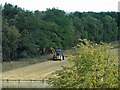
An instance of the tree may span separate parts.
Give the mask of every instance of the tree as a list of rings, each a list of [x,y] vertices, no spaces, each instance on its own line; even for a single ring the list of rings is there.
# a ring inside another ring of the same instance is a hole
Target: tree
[[[3,29],[2,33],[3,37],[2,39],[3,39],[2,43],[3,49],[3,60],[12,60],[16,58],[17,58],[17,54],[16,50],[18,46],[18,42],[19,40],[20,34],[16,27],[14,26],[9,26],[6,20],[3,22]]]
[[[3,58],[8,58],[12,55],[9,55],[10,48],[9,44],[10,44],[9,40],[15,40],[14,44],[18,45],[19,46],[16,51],[11,51],[17,54],[17,58],[24,57],[33,57],[37,55],[40,55],[40,52],[45,48],[51,47],[55,48],[68,49],[77,44],[78,43],[78,39],[80,38],[84,39],[85,38],[94,42],[100,43],[101,41],[106,42],[110,42],[116,40],[118,40],[119,36],[118,34],[119,20],[119,13],[115,12],[102,12],[98,13],[92,12],[82,12],[84,13],[78,12],[73,12],[69,14],[62,10],[57,9],[53,8],[52,9],[48,9],[45,11],[39,11],[37,10],[33,12],[33,11],[26,10],[22,9],[16,5],[15,6],[11,4],[7,3],[3,6],[2,15],[4,16],[0,19],[3,19],[3,40],[3,45],[5,57]],[[12,46],[13,48],[13,46],[17,47],[17,46],[13,45]],[[18,38],[16,35],[18,34]],[[12,36],[13,33],[13,38]],[[16,36],[16,40],[15,39]]]
[[[73,21],[75,28],[75,36],[77,36],[77,40],[79,38],[85,39],[83,38],[86,38],[94,42],[94,41],[98,43],[101,41],[102,41],[103,33],[102,34],[103,30],[103,25],[101,21],[99,19],[95,18],[88,14],[84,14],[84,16],[83,16],[80,18],[79,18],[75,16],[73,17]]]
[[[46,14],[44,18],[44,20],[52,24],[53,22],[53,27],[50,33],[53,33],[52,30],[56,30],[53,32],[56,33],[57,37],[61,39],[58,39],[62,42],[58,42],[62,44],[59,46],[61,46],[65,49],[70,48],[73,44],[73,37],[72,39],[73,35],[73,30],[74,32],[73,27],[73,25],[70,19],[65,13],[64,11],[53,8],[54,9],[49,9],[44,13]],[[51,28],[50,26],[49,28]]]
[[[21,34],[18,47],[17,50],[18,53],[19,51],[19,58],[24,58],[33,57],[37,55],[38,53],[39,47],[40,46],[36,45],[36,43],[32,37],[31,33],[26,30],[23,30],[21,33]]]
[[[109,42],[117,40],[118,33],[118,29],[117,24],[115,21],[115,19],[110,16],[106,15],[106,16],[102,18],[104,19],[102,19],[104,31],[103,32],[104,36],[103,37],[103,41]]]
[[[111,48],[112,47],[107,44],[101,43],[100,45],[90,42],[89,42],[85,40],[81,40],[81,43],[76,46],[78,51],[76,55],[69,60],[71,62],[71,66],[69,67],[62,67],[64,68],[60,71],[56,73],[56,77],[50,78],[48,83],[52,85],[53,87],[62,88],[118,88],[118,80],[119,82],[118,73],[118,66],[117,57],[116,53],[114,53],[110,51]]]
[[[9,25],[15,25],[16,20],[15,22],[15,16],[19,13],[23,11],[23,10],[16,5],[14,7],[13,5],[9,3],[5,3],[4,8],[3,6],[2,14],[4,18],[8,20]]]

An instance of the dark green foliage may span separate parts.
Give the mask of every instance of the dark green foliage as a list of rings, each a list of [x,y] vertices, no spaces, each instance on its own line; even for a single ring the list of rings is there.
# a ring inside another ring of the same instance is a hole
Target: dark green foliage
[[[13,5],[8,3],[9,4],[5,3],[4,7],[2,8],[4,8],[2,12],[2,15],[7,19],[9,24],[11,25],[15,24],[16,20],[15,22],[15,17],[18,13],[24,11],[16,5],[14,7]]]
[[[11,5],[6,3],[3,8],[3,33],[2,31],[3,37],[3,59],[6,60],[10,60],[17,59],[21,58],[34,57],[38,55],[43,54],[43,49],[47,49],[51,47],[55,48],[68,49],[77,44],[79,38],[85,38],[94,42],[98,43],[102,41],[105,42],[109,42],[117,40],[119,36],[118,35],[118,28],[120,19],[116,18],[120,15],[116,12],[102,12],[98,13],[92,12],[86,12],[80,13],[82,12],[76,12],[68,14],[62,10],[54,9],[56,8],[48,9],[43,12],[44,11],[41,12],[37,10],[33,12],[32,11],[24,10],[16,6]]]
[[[11,60],[17,58],[17,53],[16,49],[18,48],[18,45],[20,34],[16,27],[14,26],[9,26],[9,25],[6,20],[3,21],[3,25],[2,38],[3,36],[2,41],[3,55],[3,59],[9,61],[7,60]]]
[[[19,44],[19,47],[17,48],[20,55],[20,58],[24,58],[21,56],[21,52],[24,57],[25,54],[25,57],[31,57],[35,56],[38,52],[38,45],[37,47],[36,43],[32,37],[31,32],[30,34],[27,30],[23,30],[21,33]]]
[[[115,19],[110,16],[106,15],[106,16],[102,18],[104,19],[102,19],[104,31],[103,32],[104,36],[103,37],[103,41],[109,42],[114,41],[117,39],[118,34],[118,30],[117,23],[116,24]],[[108,37],[109,37],[109,38],[108,39]]]
[[[118,34],[118,17],[117,19],[118,13],[116,12],[103,12],[97,13],[93,12],[79,13],[81,12],[76,12],[70,15],[72,19],[73,23],[75,27],[75,33],[77,38],[87,38],[89,40],[94,41],[98,43],[102,41],[105,42],[109,42],[117,40]]]

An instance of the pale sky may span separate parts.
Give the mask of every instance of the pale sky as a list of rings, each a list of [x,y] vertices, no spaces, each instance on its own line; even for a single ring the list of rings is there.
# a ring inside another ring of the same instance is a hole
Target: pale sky
[[[4,2],[9,3],[15,5],[19,5],[17,6],[22,8],[22,9],[24,8],[25,10],[36,11],[34,10],[45,11],[47,7],[48,8],[53,8],[53,7],[57,8],[61,10],[63,10],[67,12],[72,12],[77,11],[82,12],[86,12],[90,11],[97,12],[106,11],[104,12],[109,11],[114,11],[118,12],[118,3],[120,0],[0,0],[0,4],[4,5],[6,3]]]

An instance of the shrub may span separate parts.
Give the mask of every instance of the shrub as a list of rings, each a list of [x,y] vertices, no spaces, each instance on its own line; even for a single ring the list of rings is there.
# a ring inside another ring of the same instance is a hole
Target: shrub
[[[99,45],[95,43],[92,43],[86,40],[81,40],[82,43],[81,43],[75,47],[77,50],[78,51],[76,55],[71,58],[70,58],[69,62],[70,62],[72,66],[70,67],[63,67],[63,69],[59,72],[56,73],[56,77],[52,78],[49,79],[48,83],[52,85],[53,87],[64,88],[117,88],[118,86],[118,66],[117,57],[116,53],[114,53],[110,50],[112,46],[104,43],[102,43]]]
[[[28,58],[28,56],[27,51],[22,51],[20,54],[20,58]]]

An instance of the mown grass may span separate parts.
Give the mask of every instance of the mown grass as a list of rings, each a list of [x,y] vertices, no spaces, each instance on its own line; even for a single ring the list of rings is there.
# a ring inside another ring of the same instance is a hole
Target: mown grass
[[[40,56],[33,58],[24,59],[17,61],[18,60],[14,61],[16,60],[9,62],[3,62],[2,65],[2,72],[3,72],[14,69],[21,67],[22,67],[34,64],[42,62],[47,61],[50,59],[51,55],[42,55],[44,56]],[[116,41],[112,42],[111,43],[114,48],[113,49],[113,51],[118,52],[120,52],[120,48],[119,50],[120,46],[120,42]],[[71,50],[65,50],[64,53],[65,57],[67,57],[71,54],[74,54],[76,51],[73,49],[69,49]]]
[[[30,58],[24,59],[17,61],[19,60],[15,60],[10,62],[3,62],[2,65],[2,72],[3,72],[14,69],[21,67],[22,67],[34,64],[39,63],[46,61],[49,61],[52,57],[52,55],[50,54],[46,55],[40,56],[34,58]],[[64,53],[65,57],[68,57],[69,55],[74,53],[76,51],[73,49],[69,49],[71,50],[65,50]]]
[[[3,82],[2,85],[3,88],[50,88],[50,87],[47,83],[43,82],[45,83],[39,82],[22,82],[18,83],[20,82],[16,82],[12,81],[14,82]]]
[[[46,55],[42,56],[39,56],[34,58],[30,58],[24,59],[17,61],[19,60],[14,61],[16,60],[9,62],[3,62],[2,65],[2,72],[3,72],[14,69],[21,67],[22,67],[34,64],[46,61],[50,60],[49,59],[50,55]]]
[[[120,54],[120,41],[115,41],[110,44],[113,46],[113,49],[111,50],[115,51],[118,56],[118,59],[120,59],[119,52]]]
[[[111,42],[112,46],[115,48],[120,48],[120,41],[113,41],[115,42]]]

